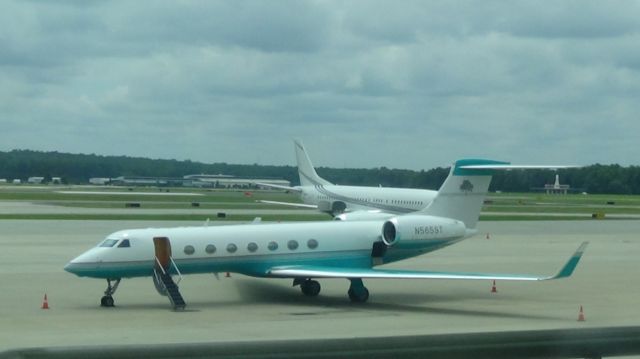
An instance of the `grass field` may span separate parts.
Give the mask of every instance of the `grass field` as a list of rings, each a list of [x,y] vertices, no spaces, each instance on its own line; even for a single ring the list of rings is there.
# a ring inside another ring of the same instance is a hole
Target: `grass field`
[[[327,215],[293,207],[259,203],[258,200],[266,200],[288,202],[300,202],[298,195],[276,191],[217,190],[203,189],[100,187],[55,187],[22,185],[22,186],[0,186],[0,205],[4,202],[21,202],[60,207],[60,213],[0,213],[0,219],[34,219],[139,220],[171,220],[200,221],[206,219],[228,221],[249,221],[258,216],[268,221],[331,220]],[[551,195],[536,193],[491,193],[486,200],[480,220],[591,220],[594,215],[607,219],[640,219],[640,196],[608,195],[584,195],[580,194],[560,195]],[[217,212],[221,210],[243,210],[251,210],[251,214],[232,214],[223,219],[217,219]],[[131,203],[139,204],[139,208],[159,210],[152,213],[138,213],[136,208],[127,208]],[[95,213],[101,210],[108,212],[115,209],[123,209],[117,213]],[[188,213],[168,213],[176,210],[189,210]],[[287,210],[282,214],[274,214],[274,210]],[[77,209],[93,209],[85,214]],[[74,211],[64,214],[64,208]]]

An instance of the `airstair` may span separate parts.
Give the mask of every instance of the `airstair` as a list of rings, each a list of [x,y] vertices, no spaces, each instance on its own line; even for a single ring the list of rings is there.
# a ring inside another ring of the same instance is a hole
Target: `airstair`
[[[184,310],[186,305],[184,300],[178,289],[178,284],[182,278],[182,276],[171,254],[171,245],[168,237],[154,237],[153,239],[155,250],[154,281],[156,288],[161,295],[167,295],[169,298],[175,311],[179,309]],[[172,269],[178,275],[178,279],[175,283],[171,275]]]
[[[177,283],[173,279],[171,275],[166,271],[160,263],[160,262],[156,257],[156,262],[158,265],[154,269],[154,274],[157,280],[156,282],[162,285],[166,291],[166,294],[170,301],[173,306],[174,310],[184,310],[186,304],[179,290]],[[176,265],[172,258],[170,258],[172,264],[179,276],[178,283],[179,283],[182,277]]]

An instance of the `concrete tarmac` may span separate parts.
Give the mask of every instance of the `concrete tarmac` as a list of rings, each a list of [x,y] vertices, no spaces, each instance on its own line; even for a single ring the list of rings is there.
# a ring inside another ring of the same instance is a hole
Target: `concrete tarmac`
[[[113,221],[56,221],[0,220],[0,350],[29,347],[126,344],[181,343],[248,340],[331,338],[567,328],[640,325],[640,281],[637,263],[640,256],[640,221],[479,222],[480,235],[439,251],[387,266],[394,268],[544,274],[554,274],[583,241],[591,241],[582,260],[572,278],[547,282],[497,282],[497,293],[490,293],[491,283],[482,281],[422,280],[365,280],[371,294],[368,304],[351,304],[347,298],[348,280],[321,280],[322,292],[318,298],[305,298],[288,280],[251,278],[235,274],[216,280],[212,274],[186,276],[179,286],[187,304],[186,312],[172,312],[168,299],[157,294],[150,278],[123,280],[115,296],[116,308],[101,308],[98,303],[106,286],[106,281],[76,277],[63,271],[63,266],[72,258],[96,244],[108,234],[119,229],[189,225],[185,222]],[[577,322],[579,306],[584,306],[586,322]],[[44,294],[48,296],[50,310],[41,309]]]

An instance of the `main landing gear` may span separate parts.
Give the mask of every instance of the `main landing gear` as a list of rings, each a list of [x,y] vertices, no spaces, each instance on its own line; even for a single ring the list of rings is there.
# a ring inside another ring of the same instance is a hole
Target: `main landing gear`
[[[355,303],[363,303],[367,301],[369,297],[369,293],[368,289],[364,285],[362,279],[358,278],[353,279],[349,279],[351,283],[350,287],[348,291],[348,295],[351,301]]]
[[[114,307],[114,302],[113,297],[112,297],[115,293],[120,283],[121,279],[119,279],[121,278],[115,279],[115,282],[112,286],[112,279],[107,279],[108,286],[104,293],[105,294],[101,299],[101,306],[104,307]]]
[[[369,291],[364,285],[362,279],[358,278],[349,278],[351,283],[348,292],[349,299],[354,303],[365,303],[369,297]],[[309,278],[304,279],[302,278],[295,278],[293,282],[293,286],[300,285],[301,291],[305,296],[314,297],[320,293],[321,287],[318,282]]]
[[[293,283],[293,286],[300,285],[301,291],[305,296],[314,297],[320,293],[321,289],[320,283],[314,280],[310,279],[306,279],[296,278]]]

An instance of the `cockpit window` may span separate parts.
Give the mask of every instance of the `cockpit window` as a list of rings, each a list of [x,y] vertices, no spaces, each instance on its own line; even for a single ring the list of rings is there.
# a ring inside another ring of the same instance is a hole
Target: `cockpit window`
[[[119,241],[116,239],[106,239],[98,246],[101,247],[112,247]]]
[[[121,241],[118,245],[119,248],[128,247],[130,247],[130,243],[129,239],[125,239]]]

